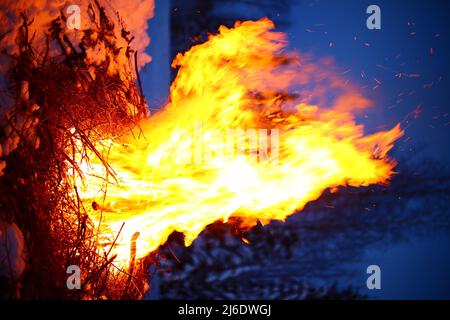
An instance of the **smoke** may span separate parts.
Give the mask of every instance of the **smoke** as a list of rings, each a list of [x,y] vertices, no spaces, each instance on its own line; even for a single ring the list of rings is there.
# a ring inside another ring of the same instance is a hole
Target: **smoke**
[[[80,29],[85,30],[95,27],[93,22],[89,14],[89,6],[96,7],[94,0],[14,0],[2,0],[0,3],[0,44],[1,52],[9,55],[13,55],[17,54],[17,48],[15,42],[16,32],[22,21],[20,14],[23,12],[34,22],[29,26],[30,34],[30,38],[33,38],[33,45],[38,52],[45,49],[45,38],[52,20],[63,14],[70,17],[66,10],[70,5],[77,5],[80,9]],[[105,7],[108,17],[113,20],[115,27],[115,36],[118,42],[119,47],[126,47],[127,43],[121,36],[121,23],[129,31],[134,38],[130,45],[131,49],[135,50],[139,52],[139,68],[151,61],[151,57],[143,51],[150,43],[150,39],[147,33],[148,26],[147,21],[154,16],[154,0],[98,0],[99,4]],[[82,35],[81,31],[76,29],[70,30],[66,30],[70,39],[75,45],[79,44]],[[0,72],[4,73],[8,66],[7,61],[3,54],[0,63]]]

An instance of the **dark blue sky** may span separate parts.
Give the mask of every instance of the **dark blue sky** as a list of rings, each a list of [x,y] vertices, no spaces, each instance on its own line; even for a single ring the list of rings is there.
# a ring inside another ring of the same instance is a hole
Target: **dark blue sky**
[[[337,65],[355,83],[361,86],[365,95],[375,101],[375,106],[369,113],[369,118],[365,121],[369,128],[388,126],[401,122],[406,131],[406,141],[401,144],[405,156],[412,157],[417,156],[417,149],[423,150],[426,155],[440,158],[446,160],[449,154],[448,141],[450,137],[450,92],[449,88],[450,64],[450,44],[449,40],[450,22],[450,1],[378,1],[372,2],[357,0],[336,1],[330,0],[315,1],[297,1],[292,10],[290,20],[292,25],[286,28],[292,48],[314,53],[318,57],[333,56]],[[381,9],[382,30],[369,30],[366,26],[366,8],[371,4],[377,4]]]
[[[368,120],[363,120],[370,130],[401,122],[406,134],[398,149],[401,158],[417,157],[419,162],[424,158],[431,157],[447,161],[449,155],[450,121],[450,44],[449,40],[450,24],[450,1],[407,1],[403,0],[375,1],[348,0],[344,1],[323,0],[319,1],[298,1],[291,13],[292,25],[286,28],[292,48],[314,53],[318,57],[333,56],[338,67],[355,83],[360,85],[365,95],[375,101],[375,107],[370,111]],[[353,280],[356,286],[367,278],[363,267],[372,263],[380,265],[382,272],[382,291],[362,291],[370,296],[380,298],[450,298],[450,239],[449,235],[438,234],[424,238],[412,234],[408,242],[368,248],[360,264],[353,267],[361,272]],[[377,4],[381,10],[382,30],[369,30],[366,26],[366,8],[371,4]],[[400,73],[411,75],[399,77]]]

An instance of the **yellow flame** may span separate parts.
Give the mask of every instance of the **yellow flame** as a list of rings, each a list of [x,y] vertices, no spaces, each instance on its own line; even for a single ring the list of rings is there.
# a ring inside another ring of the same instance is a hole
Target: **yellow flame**
[[[386,156],[393,144],[403,133],[398,125],[387,131],[364,135],[364,127],[355,123],[355,114],[371,104],[358,91],[334,73],[329,60],[312,63],[295,52],[285,52],[286,42],[284,34],[271,31],[273,24],[268,18],[253,22],[236,23],[235,28],[220,27],[219,34],[210,36],[208,41],[176,57],[172,67],[179,67],[178,74],[172,86],[168,105],[138,125],[139,129],[118,138],[99,141],[96,146],[114,170],[118,181],[107,180],[108,175],[102,162],[78,148],[76,158],[84,176],[73,174],[81,198],[87,203],[96,201],[96,210],[90,210],[91,218],[105,225],[112,235],[120,233],[112,251],[118,255],[118,260],[125,263],[129,260],[131,239],[138,232],[136,257],[140,258],[157,249],[173,231],[184,233],[186,246],[190,244],[206,226],[217,221],[226,221],[231,217],[240,219],[243,228],[252,227],[258,220],[265,224],[273,220],[281,220],[301,209],[309,202],[318,198],[325,189],[341,186],[364,186],[377,183],[387,183],[392,174],[395,162]]]

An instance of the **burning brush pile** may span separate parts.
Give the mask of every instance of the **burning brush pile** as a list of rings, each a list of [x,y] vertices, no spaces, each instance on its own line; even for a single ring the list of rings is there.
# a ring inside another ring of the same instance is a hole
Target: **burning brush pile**
[[[137,54],[130,48],[133,38],[123,27],[120,32],[99,3],[88,7],[92,26],[78,33],[79,44],[75,45],[66,34],[64,15],[52,21],[43,54],[36,54],[29,29],[34,21],[23,13],[16,37],[17,53],[8,74],[14,104],[3,116],[1,139],[2,145],[1,201],[2,239],[5,243],[10,233],[16,241],[16,258],[21,260],[20,267],[14,268],[10,254],[1,255],[3,270],[18,270],[5,276],[9,297],[38,298],[116,299],[138,299],[148,290],[149,266],[160,248],[174,231],[183,235],[185,245],[190,245],[207,226],[217,222],[233,224],[237,230],[245,231],[259,223],[266,224],[273,220],[283,220],[317,198],[327,189],[335,191],[341,186],[363,186],[388,183],[396,164],[387,154],[402,133],[400,126],[366,136],[363,125],[356,124],[355,116],[371,104],[350,84],[335,73],[330,60],[314,62],[310,58],[286,50],[287,41],[284,34],[273,31],[275,25],[267,19],[237,23],[234,28],[220,27],[219,33],[174,60],[173,67],[179,69],[167,103],[154,115],[149,114],[139,80]],[[71,265],[79,266],[82,274],[81,290],[68,290],[66,269]]]
[[[97,4],[89,7],[93,27],[79,34],[80,44],[73,44],[66,32],[64,15],[52,20],[45,40],[46,46],[42,54],[35,47],[32,31],[34,20],[22,12],[20,25],[15,36],[17,46],[8,75],[12,104],[2,117],[1,138],[1,170],[0,187],[2,234],[2,242],[12,254],[0,255],[3,261],[1,266],[4,284],[10,291],[3,293],[10,297],[35,298],[103,299],[138,298],[146,291],[148,278],[146,260],[136,265],[134,259],[127,267],[117,267],[112,263],[118,255],[99,246],[102,231],[100,226],[89,218],[89,210],[98,210],[96,204],[83,201],[73,180],[74,175],[82,177],[83,173],[76,155],[83,154],[87,157],[96,157],[108,173],[104,178],[113,181],[116,177],[105,156],[98,149],[98,143],[106,138],[112,138],[134,128],[139,121],[149,115],[142,92],[137,89],[130,61],[134,62],[137,55],[128,45],[132,38],[124,28],[120,30],[121,39],[117,39],[117,28],[108,17],[104,8]],[[66,272],[69,265],[79,266],[83,278],[81,290],[68,290],[66,284],[68,276]],[[125,47],[118,47],[119,43],[126,43]]]

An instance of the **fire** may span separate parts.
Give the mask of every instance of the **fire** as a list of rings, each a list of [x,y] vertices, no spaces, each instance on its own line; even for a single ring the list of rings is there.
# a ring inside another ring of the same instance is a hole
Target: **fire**
[[[169,103],[158,112],[143,121],[131,132],[99,140],[96,147],[112,168],[107,170],[94,154],[88,154],[80,148],[75,148],[75,155],[82,172],[70,171],[79,196],[85,203],[94,204],[89,213],[91,218],[102,225],[106,248],[118,255],[117,260],[125,264],[129,261],[132,242],[136,241],[136,258],[140,258],[157,249],[175,231],[184,233],[186,245],[190,245],[206,226],[217,221],[227,222],[231,218],[239,219],[242,228],[250,228],[259,221],[265,225],[272,220],[283,220],[320,196],[324,190],[345,186],[363,186],[388,183],[396,163],[386,155],[403,132],[398,125],[390,130],[365,135],[363,126],[355,122],[356,113],[371,104],[358,91],[334,73],[329,60],[312,63],[295,52],[287,52],[285,34],[272,31],[274,25],[269,19],[236,23],[235,28],[220,27],[219,34],[210,36],[209,40],[176,57],[172,67],[179,67],[178,74],[171,87]],[[105,240],[117,237],[113,244]],[[77,133],[72,134],[76,144]]]

